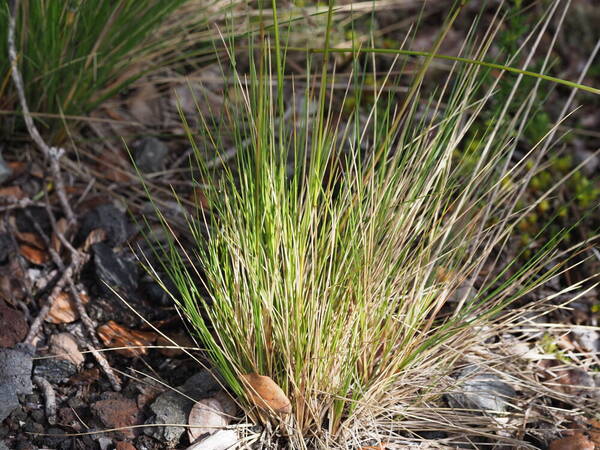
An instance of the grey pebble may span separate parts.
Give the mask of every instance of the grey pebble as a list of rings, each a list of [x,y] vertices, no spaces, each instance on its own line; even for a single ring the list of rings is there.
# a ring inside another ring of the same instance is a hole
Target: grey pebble
[[[0,422],[10,415],[11,413],[19,404],[17,394],[32,394],[32,383],[31,379],[32,367],[32,355],[28,348],[23,347],[18,344],[14,349],[0,349],[0,380],[2,380],[2,384],[0,384]]]
[[[508,384],[500,379],[497,375],[469,367],[460,373],[458,379],[458,386],[454,392],[447,394],[447,398],[449,405],[453,408],[470,409],[484,411],[505,412],[516,395],[515,390]]]
[[[34,376],[39,376],[52,383],[61,383],[67,381],[69,378],[77,373],[77,367],[72,362],[58,358],[50,358],[38,360],[35,365],[33,371]]]
[[[174,424],[178,423],[187,424],[189,413],[194,403],[189,397],[196,400],[207,397],[211,392],[220,388],[219,384],[212,373],[206,370],[203,370],[188,379],[183,385],[175,389],[188,396],[184,396],[173,390],[169,390],[160,395],[152,404],[150,408],[154,415],[154,419],[146,422],[156,424]],[[176,445],[187,429],[183,427],[168,426],[166,427],[150,427],[145,430],[145,434],[167,442],[171,446]]]
[[[134,159],[136,165],[142,173],[149,173],[158,172],[164,169],[164,160],[169,151],[165,143],[153,137],[145,137],[135,146]]]

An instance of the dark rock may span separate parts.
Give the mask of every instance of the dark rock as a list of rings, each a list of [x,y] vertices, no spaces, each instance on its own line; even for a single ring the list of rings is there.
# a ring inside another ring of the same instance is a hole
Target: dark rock
[[[19,436],[16,441],[12,443],[12,447],[10,447],[11,449],[16,450],[38,450],[38,447],[34,445],[24,436]]]
[[[139,449],[154,450],[160,450],[164,448],[164,444],[160,443],[156,440],[146,435],[142,434],[135,439],[135,448]]]
[[[44,412],[40,409],[36,409],[36,410],[31,411],[31,417],[35,422],[39,423],[43,423],[45,419],[46,416]]]
[[[40,404],[41,404],[42,400],[40,395],[36,393],[32,393],[24,396],[25,404],[25,406],[30,407],[34,407]]]
[[[0,324],[3,324],[0,328],[0,347],[12,347],[26,337],[28,330],[28,326],[25,318],[21,312],[8,306],[3,300],[0,300]]]
[[[77,373],[77,366],[70,361],[58,358],[50,358],[46,359],[41,359],[36,362],[33,372],[34,376],[39,376],[52,383],[62,383],[67,381],[72,376]]]
[[[42,436],[41,443],[47,447],[55,449],[61,448],[61,444],[69,438],[64,434],[66,434],[62,429],[58,428],[50,428],[45,431],[46,435]]]
[[[164,160],[169,151],[166,145],[161,141],[153,137],[144,138],[135,145],[134,158],[136,165],[142,173],[149,173],[158,172],[164,169]]]
[[[32,368],[32,356],[28,349],[18,344],[12,349],[0,349],[0,380],[2,380],[2,384],[0,384],[0,422],[4,420],[19,405],[17,395],[20,394],[32,394],[32,388],[31,376]]]
[[[6,262],[10,254],[14,249],[14,245],[13,241],[8,233],[0,233],[0,265]]]
[[[495,374],[481,371],[475,368],[470,367],[463,370],[458,377],[458,385],[456,391],[447,395],[448,404],[453,408],[469,409],[482,411],[505,412],[516,395],[515,391],[510,385],[503,381]]]
[[[37,422],[27,421],[24,426],[23,430],[29,433],[39,434],[45,432],[45,428],[42,424]]]
[[[82,430],[82,426],[76,412],[73,408],[67,407],[61,407],[57,413],[58,421],[62,426],[71,428],[75,431],[78,432]]]
[[[111,293],[110,289],[106,286],[122,291],[127,294],[131,294],[137,288],[138,280],[138,267],[136,263],[130,260],[122,253],[118,254],[106,243],[99,243],[92,246],[94,254],[94,267],[95,275],[100,285],[106,293]]]
[[[176,388],[176,390],[169,390],[160,395],[152,404],[150,408],[155,416],[153,420],[146,422],[156,424],[186,424],[189,413],[194,403],[192,399],[197,400],[208,397],[212,391],[219,389],[220,385],[211,372],[205,370],[189,378],[183,385]],[[168,445],[175,446],[187,429],[183,427],[171,426],[164,427],[153,427],[145,429],[145,434],[166,441]]]
[[[171,280],[167,279],[164,279],[165,285],[169,292],[165,291],[158,283],[152,280],[144,279],[141,283],[141,291],[146,299],[153,304],[161,307],[170,306],[173,304],[173,300],[169,293],[170,292],[174,294],[177,292],[175,286]]]
[[[84,215],[78,237],[78,242],[83,242],[92,230],[101,228],[106,231],[106,242],[111,248],[122,244],[130,237],[134,229],[126,214],[118,209],[112,204],[103,204],[91,210]]]
[[[9,447],[5,446],[7,445],[1,441],[0,442],[0,450],[9,450]]]
[[[13,410],[19,406],[18,398],[11,385],[3,383],[0,386],[0,422],[10,415]]]
[[[28,418],[28,414],[26,410],[24,409],[22,405],[20,405],[10,414],[9,419],[9,421],[12,422],[11,426],[19,426],[18,424],[22,422],[22,423],[26,422]]]

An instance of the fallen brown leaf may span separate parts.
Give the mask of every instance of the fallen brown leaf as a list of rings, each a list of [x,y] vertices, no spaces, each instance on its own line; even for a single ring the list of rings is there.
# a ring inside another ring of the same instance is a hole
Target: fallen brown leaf
[[[104,325],[100,326],[97,330],[99,336],[106,346],[113,348],[126,347],[139,347],[137,348],[127,348],[116,350],[119,354],[130,357],[137,357],[147,354],[148,349],[143,347],[150,345],[156,341],[158,335],[153,332],[143,332],[129,329],[113,321],[109,321]]]
[[[70,294],[66,292],[60,292],[50,308],[46,321],[57,324],[74,322],[74,321],[79,319],[79,315],[76,306],[75,301],[72,299]],[[84,293],[80,291],[80,298],[83,304],[89,303],[89,297]]]
[[[19,232],[15,232],[15,236],[18,241],[23,244],[27,244],[40,250],[45,250],[46,246],[43,240],[37,233],[23,232]]]
[[[600,420],[591,419],[588,424],[592,427],[589,431],[590,438],[592,442],[596,445],[599,450],[600,448]]]
[[[8,166],[12,171],[12,177],[16,177],[24,173],[27,168],[27,163],[22,161],[8,161],[6,162]]]
[[[550,450],[594,450],[595,446],[584,434],[580,432],[575,432],[572,436],[568,436],[551,442],[548,448]]]
[[[26,244],[19,245],[20,254],[26,259],[33,264],[38,265],[42,265],[46,263],[50,260],[49,254],[44,251]]]
[[[6,203],[17,200],[21,200],[26,197],[25,192],[18,186],[9,186],[7,187],[0,188],[0,202]]]
[[[262,409],[273,411],[280,414],[289,414],[292,410],[290,401],[284,392],[270,377],[259,375],[251,372],[250,374],[242,375],[242,378],[248,386],[247,393],[248,399],[256,406]]]

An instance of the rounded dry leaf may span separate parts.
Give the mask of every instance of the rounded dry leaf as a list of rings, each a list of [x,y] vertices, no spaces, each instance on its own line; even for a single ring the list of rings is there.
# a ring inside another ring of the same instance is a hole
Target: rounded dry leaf
[[[106,346],[114,348],[118,348],[116,352],[122,355],[130,357],[136,357],[146,355],[148,351],[147,347],[154,343],[159,335],[153,332],[145,332],[129,329],[113,321],[109,321],[97,329],[98,335]]]
[[[19,247],[20,253],[26,260],[35,265],[44,265],[51,259],[48,253],[44,251],[26,244],[21,244]]]
[[[249,400],[256,406],[262,409],[273,411],[280,414],[289,414],[292,410],[290,401],[284,392],[270,377],[260,375],[253,373],[241,375],[247,386],[247,395]]]
[[[59,333],[50,337],[49,344],[49,349],[50,353],[57,356],[58,358],[68,360],[78,367],[84,363],[84,356],[79,350],[76,340],[70,333]]]
[[[568,436],[551,442],[548,448],[550,450],[594,450],[595,444],[588,439],[584,434],[580,432],[575,432],[572,436]]]
[[[46,321],[56,324],[69,323],[79,319],[79,314],[75,302],[69,293],[63,291],[59,293],[52,304],[47,316]],[[84,292],[80,292],[79,295],[83,304],[87,304],[89,301],[89,297]]]
[[[206,398],[195,403],[190,412],[188,420],[189,425],[188,432],[190,442],[193,442],[201,436],[207,433],[211,434],[218,430],[223,428],[229,425],[230,420],[223,407],[219,401],[213,398]]]

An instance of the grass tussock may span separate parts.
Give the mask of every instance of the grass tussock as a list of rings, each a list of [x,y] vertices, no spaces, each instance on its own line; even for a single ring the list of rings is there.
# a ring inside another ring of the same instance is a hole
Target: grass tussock
[[[225,13],[243,2],[214,0],[205,1],[191,0],[151,0],[85,1],[21,0],[17,2],[4,2],[0,9],[0,54],[8,55],[6,39],[10,4],[17,3],[17,50],[29,107],[54,141],[60,141],[65,138],[64,119],[76,120],[75,125],[84,121],[85,116],[105,100],[118,94],[138,79],[158,69],[169,67],[176,69],[181,64],[194,64],[195,61],[214,57],[213,41],[217,35],[213,27],[214,23],[223,19]],[[6,57],[0,59],[0,113],[14,115],[19,108],[16,94],[10,81],[10,64]]]
[[[306,80],[319,79],[318,83],[285,82],[286,37],[276,22],[271,34],[264,34],[250,53],[249,72],[238,74],[220,123],[205,120],[201,135],[217,154],[222,149],[221,134],[230,133],[237,149],[236,163],[225,168],[219,177],[201,169],[207,201],[188,222],[195,245],[182,245],[176,236],[162,255],[165,269],[178,288],[176,298],[207,349],[208,356],[230,388],[243,400],[253,397],[243,375],[253,373],[270,376],[291,400],[292,414],[286,415],[260,410],[247,400],[247,412],[257,420],[277,424],[301,446],[309,440],[321,445],[330,437],[341,441],[375,416],[402,418],[400,404],[408,411],[439,395],[438,384],[486,326],[508,305],[553,275],[545,266],[559,237],[549,240],[525,265],[502,261],[501,250],[527,209],[514,209],[533,172],[525,160],[538,160],[548,146],[542,141],[519,158],[514,151],[536,98],[536,88],[529,91],[523,104],[511,105],[523,75],[516,75],[511,93],[500,106],[492,101],[502,75],[487,85],[489,69],[481,65],[453,63],[445,79],[432,93],[422,92],[422,81],[433,58],[424,58],[404,97],[392,94],[398,81],[388,74],[371,74],[361,65],[360,48],[355,48],[353,71],[347,88],[341,91],[328,67],[329,52],[325,49],[319,77],[313,73],[309,54]],[[485,60],[495,32],[493,27],[482,37],[471,36],[463,51],[466,59]],[[373,80],[374,101],[368,110],[360,109],[365,79]],[[532,55],[537,49],[536,36],[544,30],[552,14],[527,39]],[[435,53],[455,16],[450,16],[431,53]],[[188,130],[202,169],[204,154],[195,143],[198,137]],[[402,72],[404,59],[396,59],[392,70]],[[478,146],[466,145],[476,133]]]

